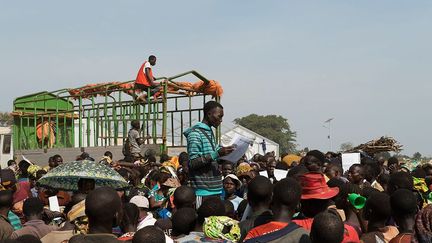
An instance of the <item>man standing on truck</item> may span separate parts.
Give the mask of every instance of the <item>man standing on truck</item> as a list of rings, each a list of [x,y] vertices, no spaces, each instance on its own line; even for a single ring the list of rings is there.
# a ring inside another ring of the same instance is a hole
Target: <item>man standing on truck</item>
[[[204,116],[203,120],[185,131],[184,134],[187,139],[187,148],[189,155],[189,166],[190,186],[195,189],[197,200],[196,208],[198,208],[206,197],[213,196],[220,196],[223,188],[222,181],[222,176],[219,170],[219,158],[228,154],[234,150],[234,146],[222,147],[218,145],[213,132],[212,127],[216,128],[221,124],[224,113],[222,105],[214,101],[209,101],[204,106]]]
[[[131,123],[132,128],[130,129],[128,133],[128,137],[124,145],[123,152],[125,156],[125,160],[129,162],[134,162],[142,157],[141,153],[140,142],[139,144],[140,134],[140,122],[137,120],[133,120]]]
[[[146,100],[147,95],[151,95],[156,97],[159,95],[161,88],[161,83],[159,83],[155,82],[155,77],[153,76],[152,67],[156,65],[156,58],[153,54],[148,57],[148,61],[145,61],[140,68],[137,75],[135,83],[135,89],[138,89],[147,92],[150,87],[150,94],[144,94],[140,96],[137,100],[144,101]]]

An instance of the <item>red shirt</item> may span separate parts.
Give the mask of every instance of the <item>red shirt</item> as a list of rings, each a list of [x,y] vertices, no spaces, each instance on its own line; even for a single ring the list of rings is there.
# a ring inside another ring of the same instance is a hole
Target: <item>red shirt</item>
[[[344,237],[342,243],[349,243],[356,242],[354,243],[360,242],[359,236],[358,235],[356,231],[352,226],[345,224],[344,225]],[[297,220],[293,220],[291,221],[302,227],[308,231],[310,231],[312,226],[313,218],[308,218],[306,219]]]
[[[144,62],[140,68],[136,78],[136,82],[137,84],[141,84],[147,87],[151,87],[151,83],[150,82],[147,78],[146,74],[145,73],[145,69],[148,68],[149,76],[152,77],[153,77],[151,66],[149,62],[147,61],[145,62]]]
[[[279,230],[287,226],[289,224],[285,222],[283,222],[272,221],[268,223],[263,225],[258,226],[249,231],[249,232],[244,240],[245,241],[250,239],[253,238],[268,234]]]
[[[30,182],[26,181],[19,181],[17,184],[17,189],[13,196],[13,202],[14,204],[21,201],[31,197],[31,194],[30,187],[31,189]]]

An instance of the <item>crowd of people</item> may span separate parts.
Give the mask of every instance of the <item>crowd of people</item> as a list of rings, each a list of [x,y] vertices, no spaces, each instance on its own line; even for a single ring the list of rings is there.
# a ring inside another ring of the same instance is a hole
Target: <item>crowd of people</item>
[[[204,120],[184,132],[188,142],[188,151],[172,157],[165,154],[156,157],[155,151],[147,150],[143,155],[135,148],[128,157],[131,162],[116,159],[107,151],[102,159],[95,159],[85,152],[77,160],[92,160],[116,170],[129,184],[128,188],[117,189],[98,185],[95,180],[84,178],[78,182],[78,190],[71,192],[39,185],[38,180],[51,171],[66,163],[59,154],[50,158],[47,166],[43,168],[23,160],[18,163],[10,161],[7,168],[1,169],[0,204],[0,242],[47,242],[51,243],[76,242],[147,242],[152,243],[175,242],[315,242],[329,243],[352,242],[432,242],[432,165],[427,164],[419,166],[411,171],[405,168],[396,157],[362,156],[361,162],[343,170],[341,155],[330,152],[325,154],[315,149],[301,156],[287,155],[277,159],[272,152],[263,155],[257,154],[251,158],[242,157],[236,162],[226,161],[221,158],[235,150],[234,146],[223,147],[217,144],[211,128],[221,125],[224,108],[217,102],[207,102],[204,107]],[[131,131],[129,138],[129,147],[139,146],[139,132]],[[57,197],[61,212],[48,210],[52,196]],[[277,178],[274,170],[284,171],[284,178]],[[134,121],[132,130],[139,130],[139,124]]]

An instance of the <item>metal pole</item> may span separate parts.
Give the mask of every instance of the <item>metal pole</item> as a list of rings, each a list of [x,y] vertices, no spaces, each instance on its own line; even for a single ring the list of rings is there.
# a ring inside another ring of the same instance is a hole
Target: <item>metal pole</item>
[[[83,134],[82,136],[82,124],[83,126],[82,118],[83,114],[82,109],[82,95],[80,95],[79,98],[79,146],[80,148],[83,147],[82,138]]]
[[[167,152],[167,95],[168,85],[167,87],[168,82],[166,81],[163,86],[162,106],[162,120],[163,118],[162,125],[162,152]],[[174,124],[173,117],[174,113],[171,113],[171,125],[173,130],[173,122]],[[172,129],[172,142],[171,146],[174,146],[174,132]]]
[[[108,114],[108,109],[107,105],[108,99],[107,95],[105,94],[104,112],[104,132],[102,133],[104,137],[103,144],[103,146],[107,146],[107,137],[109,137],[109,123]]]
[[[59,138],[60,134],[59,123],[59,111],[58,104],[59,106],[58,101],[58,95],[56,98],[56,120],[55,125],[56,123],[55,128],[56,134],[54,135],[55,137],[55,143],[56,147],[59,147]]]
[[[328,128],[329,130],[329,135],[328,138],[329,136],[330,151],[334,151],[332,149],[332,144],[331,129],[331,122],[330,120]]]
[[[19,133],[16,133],[14,134],[18,134],[18,139],[17,148],[19,149],[23,149],[22,143],[22,137],[24,137],[23,122],[23,116],[20,116],[20,129]],[[29,132],[30,130],[30,115],[28,115],[27,118],[27,128]],[[26,113],[26,106],[24,106],[24,110],[23,115],[27,114]],[[29,143],[25,143],[24,145],[28,144]],[[29,139],[26,140],[29,141]]]
[[[323,125],[323,127],[328,128],[328,133],[329,147],[330,151],[332,151],[332,147],[331,134],[331,121],[335,118],[331,118],[327,120],[323,123],[328,123],[328,126]]]
[[[67,99],[67,107],[65,112],[64,110],[63,123],[63,128],[64,132],[63,137],[63,145],[64,147],[68,147],[67,144],[67,115],[69,111],[70,107],[69,106],[69,96]],[[71,118],[72,126],[72,130],[74,130],[74,123],[73,116],[74,118],[73,109],[73,104],[72,107],[72,114]],[[73,147],[74,147],[73,143],[72,146]],[[73,135],[72,136],[73,138]]]
[[[33,105],[34,109],[33,117],[34,123],[34,137],[35,147],[34,145],[33,149],[39,148],[37,136],[37,116],[36,103],[37,102],[33,101]],[[34,101],[35,97],[33,97],[33,99]]]
[[[75,116],[75,107],[76,106],[72,105],[71,116],[71,137],[72,139],[70,140],[72,148],[73,146],[74,148],[76,143],[75,138],[75,118],[74,120]],[[68,103],[70,99],[68,96]],[[65,127],[65,131],[67,130]]]
[[[90,120],[90,111],[91,113],[90,109],[88,109],[86,122],[87,124],[87,131],[86,129],[87,137],[87,147],[90,147],[91,142],[89,141],[91,141],[91,137],[90,136],[91,130],[90,125],[91,127]]]

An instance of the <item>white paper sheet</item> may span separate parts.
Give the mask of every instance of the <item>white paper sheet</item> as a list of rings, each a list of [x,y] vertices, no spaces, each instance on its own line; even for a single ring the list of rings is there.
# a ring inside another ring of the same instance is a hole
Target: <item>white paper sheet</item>
[[[342,156],[342,162],[343,170],[346,171],[351,167],[351,165],[355,164],[359,164],[361,160],[360,153],[343,153]]]
[[[169,171],[173,177],[174,178],[178,179],[177,175],[173,168],[170,166],[165,167],[168,168]]]
[[[23,155],[22,156],[23,160],[27,162],[31,165],[32,165],[34,164]]]
[[[287,170],[277,169],[274,170],[274,175],[277,180],[279,181],[285,178],[286,178],[286,176],[288,172]],[[267,172],[268,171],[261,171],[258,173],[262,176],[268,177]]]
[[[227,155],[220,158],[221,159],[229,161],[235,163],[244,155],[249,148],[250,144],[254,141],[253,140],[236,134],[232,140],[233,141],[235,141],[231,144],[236,147],[235,148],[233,152]]]
[[[52,196],[48,198],[49,200],[49,205],[50,211],[59,212],[60,212],[60,208],[57,196]]]

